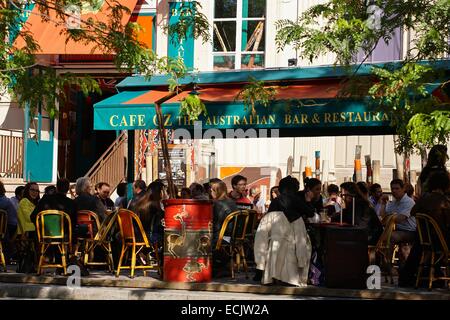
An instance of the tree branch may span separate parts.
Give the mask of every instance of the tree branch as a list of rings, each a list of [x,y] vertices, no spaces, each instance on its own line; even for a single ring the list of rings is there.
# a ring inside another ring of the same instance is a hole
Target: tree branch
[[[36,66],[38,66],[38,63],[34,63],[34,64],[26,66],[21,66],[17,68],[6,69],[0,70],[0,72],[7,72],[23,70],[35,67]]]

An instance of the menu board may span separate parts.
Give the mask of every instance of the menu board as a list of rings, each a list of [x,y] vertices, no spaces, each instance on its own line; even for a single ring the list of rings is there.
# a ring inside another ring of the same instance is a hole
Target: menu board
[[[169,151],[170,162],[172,171],[172,178],[175,185],[179,189],[186,187],[187,180],[186,178],[187,174],[186,171],[187,167],[186,163],[187,161],[186,157],[187,153],[185,148],[170,148]],[[166,174],[162,149],[158,149],[158,166],[157,164],[158,172],[158,178],[164,181],[165,184],[167,184],[166,178]]]

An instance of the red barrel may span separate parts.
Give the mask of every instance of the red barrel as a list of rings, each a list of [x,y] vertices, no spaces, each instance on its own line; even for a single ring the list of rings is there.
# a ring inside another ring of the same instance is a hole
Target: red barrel
[[[211,246],[212,234],[212,201],[206,200],[178,199],[170,199],[163,201],[165,212],[164,251],[164,281],[175,282],[209,282],[212,278],[212,250]]]

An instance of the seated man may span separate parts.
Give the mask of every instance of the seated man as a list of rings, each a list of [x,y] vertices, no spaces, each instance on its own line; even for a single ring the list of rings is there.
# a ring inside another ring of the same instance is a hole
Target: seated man
[[[367,231],[369,245],[376,245],[383,231],[383,226],[376,214],[375,210],[371,207],[369,201],[356,183],[352,182],[345,182],[341,184],[342,194],[344,201],[344,207],[342,212],[343,216],[343,222],[357,226],[363,228]],[[353,219],[353,212],[354,214],[354,222]],[[355,208],[352,208],[354,204]]]
[[[202,184],[194,182],[189,187],[191,195],[191,198],[197,200],[209,200],[209,195],[205,189],[204,188]]]
[[[229,198],[233,199],[236,203],[239,209],[252,209],[253,207],[251,200],[247,197],[247,178],[241,175],[237,175],[232,178],[231,182],[232,186],[232,190],[229,194]]]
[[[52,194],[45,194],[40,200],[32,213],[30,217],[34,224],[36,222],[36,218],[39,212],[46,210],[57,210],[62,211],[68,214],[71,220],[72,227],[72,231],[74,232],[76,223],[76,215],[74,201],[66,196],[70,188],[70,183],[67,179],[63,178],[62,179],[58,179],[56,187],[56,192]],[[75,236],[71,239],[74,241]]]
[[[36,220],[38,213],[47,210],[55,210],[62,211],[68,214],[70,218],[71,222],[72,238],[72,244],[76,244],[77,235],[76,232],[76,216],[74,200],[67,197],[67,194],[69,190],[70,184],[69,180],[63,178],[57,180],[56,188],[54,193],[48,192],[42,197],[35,208],[30,217],[32,222],[36,224]],[[54,257],[60,263],[61,256],[58,250],[53,247],[51,247],[47,254],[50,254],[50,257]],[[69,226],[65,225],[65,235],[67,241],[68,239],[68,227]],[[58,275],[62,272],[62,268],[58,268],[57,271]],[[67,255],[67,260],[69,257]]]
[[[380,213],[382,202],[381,198],[382,198],[383,193],[381,185],[377,183],[371,185],[369,191],[370,195],[369,200],[372,206],[375,210],[378,217],[380,217]]]
[[[92,185],[90,179],[86,177],[82,177],[76,180],[76,190],[77,196],[74,201],[75,207],[75,211],[77,212],[81,210],[88,210],[93,212],[97,214],[101,223],[106,216],[106,208],[97,196],[92,195]]]
[[[145,195],[147,188],[145,181],[141,180],[136,180],[133,184],[133,197],[128,203],[126,207],[127,209],[134,207],[139,200]]]
[[[320,180],[315,178],[305,178],[304,183],[304,190],[297,192],[298,201],[304,204],[306,203],[310,206],[312,206],[316,213],[320,213],[324,207],[324,203],[322,195],[322,184]],[[311,199],[308,199],[308,194],[311,195]]]
[[[104,205],[106,210],[110,210],[114,209],[114,203],[110,198],[110,189],[111,189],[109,184],[105,182],[101,182],[97,184],[98,192],[98,197],[103,205]]]
[[[116,190],[118,196],[114,202],[114,206],[116,207],[123,208],[127,208],[128,201],[127,198],[127,183],[123,182],[121,183],[119,183]]]
[[[342,211],[343,205],[343,200],[339,195],[339,188],[338,186],[334,184],[330,184],[327,188],[328,198],[326,198],[324,202],[324,206],[327,210],[328,211],[328,215],[338,214]]]
[[[389,215],[394,214],[395,218],[396,228],[391,237],[391,244],[396,244],[407,243],[411,244],[414,242],[416,235],[416,223],[415,218],[411,216],[410,212],[415,204],[414,200],[412,199],[406,194],[403,181],[399,179],[395,179],[390,182],[391,192],[394,200],[390,202],[387,195],[382,196],[381,200],[380,217],[384,220]],[[404,262],[409,254],[409,250],[400,250],[400,254],[399,256],[400,262]],[[405,249],[403,246],[401,249]]]

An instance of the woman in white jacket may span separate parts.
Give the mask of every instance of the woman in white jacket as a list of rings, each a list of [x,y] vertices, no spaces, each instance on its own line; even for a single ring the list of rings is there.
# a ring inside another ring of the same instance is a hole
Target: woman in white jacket
[[[295,194],[298,190],[298,180],[289,176],[280,181],[280,208],[284,211],[270,211],[263,217],[260,223],[256,234],[254,248],[256,267],[263,272],[261,281],[264,285],[272,283],[274,279],[285,283],[297,286],[307,286],[309,268],[311,253],[311,245],[309,237],[307,233],[300,208],[296,208]]]

